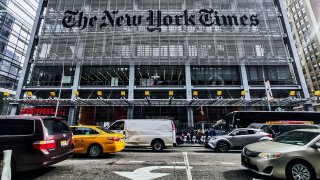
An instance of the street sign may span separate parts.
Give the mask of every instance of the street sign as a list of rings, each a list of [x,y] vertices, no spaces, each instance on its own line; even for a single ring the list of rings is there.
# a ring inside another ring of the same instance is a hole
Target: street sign
[[[144,167],[137,169],[132,172],[118,171],[114,171],[114,173],[132,180],[139,180],[143,179],[144,180],[150,180],[165,176],[169,175],[171,173],[152,173],[151,171],[159,169],[176,169],[174,170],[181,169],[186,169],[186,167],[184,166],[147,166],[149,167]],[[191,166],[190,168],[192,168]]]

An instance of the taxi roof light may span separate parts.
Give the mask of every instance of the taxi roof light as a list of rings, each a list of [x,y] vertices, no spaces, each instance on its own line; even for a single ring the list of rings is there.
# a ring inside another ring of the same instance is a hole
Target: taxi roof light
[[[311,125],[315,123],[312,121],[287,121],[283,120],[285,121],[268,121],[265,123],[269,125],[282,124],[300,124]]]

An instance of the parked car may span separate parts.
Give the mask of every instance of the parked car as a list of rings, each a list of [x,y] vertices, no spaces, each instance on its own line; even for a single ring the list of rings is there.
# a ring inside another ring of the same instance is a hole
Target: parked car
[[[3,150],[12,150],[12,155],[11,168],[15,171],[23,171],[37,169],[51,165],[67,159],[73,155],[72,133],[66,122],[59,118],[49,117],[21,116],[0,116],[0,156],[3,156]]]
[[[124,134],[126,141],[126,146],[145,147],[149,147],[151,146],[154,151],[158,152],[163,151],[164,148],[174,146],[176,143],[176,135],[175,128],[174,124],[172,120],[158,119],[126,119],[124,120],[119,120],[110,125],[108,129],[116,132],[120,132]]]
[[[271,134],[265,133],[258,129],[244,128],[238,128],[240,129],[235,129],[229,132],[224,135],[219,136],[215,136],[205,143],[205,147],[211,149],[222,152],[226,152],[231,149],[242,147],[252,143],[264,140],[272,140]]]
[[[119,133],[115,133],[99,126],[92,126],[80,125],[78,126],[71,126],[72,131],[74,136],[73,135],[75,150],[74,148],[74,153],[77,154],[86,154],[91,157],[98,157],[104,153],[114,153],[119,152],[123,150],[125,146],[125,142],[123,134]]]
[[[287,132],[298,129],[320,129],[320,127],[316,125],[302,124],[276,124],[272,125],[266,125],[262,127],[262,131],[266,132],[267,133],[272,134],[273,139],[274,138],[286,132]]]
[[[271,176],[277,178],[313,180],[313,179],[320,178],[320,129],[299,129],[282,134],[284,135],[279,136],[272,141],[254,143],[247,146],[243,149],[241,157],[242,165],[250,170],[262,175]]]

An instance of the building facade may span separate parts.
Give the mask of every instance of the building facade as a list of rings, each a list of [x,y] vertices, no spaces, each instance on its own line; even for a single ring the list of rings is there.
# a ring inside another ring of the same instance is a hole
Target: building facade
[[[37,21],[33,30],[36,36],[28,50],[29,55],[22,72],[26,74],[24,79],[20,80],[15,103],[22,105],[19,112],[18,106],[13,106],[12,114],[54,114],[66,116],[71,124],[79,120],[83,123],[94,124],[98,122],[111,122],[118,119],[129,118],[169,118],[184,127],[193,127],[198,123],[213,123],[222,118],[229,112],[239,110],[264,110],[280,108],[290,110],[293,106],[305,103],[309,96],[296,51],[290,44],[293,36],[286,30],[289,26],[282,2],[271,0],[231,0],[227,1],[213,0],[152,0],[148,1],[138,0],[129,1],[119,0],[51,0],[40,2],[41,7],[37,13]]]
[[[320,27],[320,1],[316,0],[286,0],[286,7],[289,19],[290,24],[294,34],[295,44],[298,50],[299,57],[301,61],[303,68],[304,75],[307,82],[309,91],[311,92],[320,90]]]
[[[29,41],[31,31],[37,8],[37,1],[35,0],[28,1],[8,0],[0,1],[0,43],[0,88],[1,96],[3,96],[3,92],[8,92],[11,96],[15,95],[15,91],[17,87],[18,82],[24,59]],[[4,97],[1,97],[0,106],[0,114],[6,114],[8,110],[8,104],[1,99]]]

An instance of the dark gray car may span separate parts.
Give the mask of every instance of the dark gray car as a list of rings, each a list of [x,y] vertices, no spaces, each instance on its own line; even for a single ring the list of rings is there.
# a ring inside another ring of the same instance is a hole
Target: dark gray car
[[[243,147],[249,144],[264,140],[272,140],[272,135],[261,131],[261,130],[257,129],[247,128],[238,128],[240,129],[235,129],[229,132],[224,135],[219,136],[215,136],[208,141],[205,145],[206,148],[214,149],[214,150],[222,152],[226,152],[230,149],[238,148]]]

